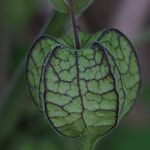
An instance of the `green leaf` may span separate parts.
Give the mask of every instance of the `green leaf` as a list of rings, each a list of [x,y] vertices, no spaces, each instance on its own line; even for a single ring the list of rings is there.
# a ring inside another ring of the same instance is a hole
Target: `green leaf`
[[[70,12],[69,11],[69,6],[70,8],[69,1],[70,0],[49,0],[51,5],[58,11],[66,13]],[[75,2],[75,9],[77,14],[78,14],[87,8],[94,0],[74,0]]]
[[[100,38],[99,33],[94,35],[89,35],[82,32],[79,33],[80,37],[81,49],[75,49],[72,34],[61,40],[61,39],[56,40],[53,38],[46,36],[40,37],[32,46],[29,53],[27,63],[27,74],[28,84],[31,94],[40,110],[44,113],[49,122],[58,133],[67,137],[75,138],[79,138],[84,150],[85,149],[90,149],[95,141],[102,136],[110,132],[129,110],[134,103],[136,97],[139,90],[141,78],[137,56],[129,40],[119,31],[115,29],[110,29],[100,33]]]
[[[39,89],[43,88],[39,86],[42,79],[41,78],[41,74],[45,57],[47,57],[48,53],[57,45],[59,45],[59,43],[54,39],[50,37],[46,36],[42,36],[36,40],[35,41],[31,47],[27,58],[27,65],[26,69],[27,77],[27,81],[30,93],[35,103],[40,110],[42,110],[42,101],[40,99],[40,94],[41,96]]]
[[[59,48],[53,51],[49,57],[47,63],[45,67],[44,76],[45,93],[44,96],[47,116],[52,124],[57,130],[60,133],[66,136],[71,137],[78,137],[82,135],[90,138],[89,134],[93,134],[94,131],[98,138],[99,137],[111,129],[116,124],[117,112],[117,92],[115,91],[114,82],[113,76],[110,71],[109,66],[103,53],[101,49],[83,49],[78,52],[75,49]],[[99,130],[100,132],[96,132]]]
[[[122,119],[125,114],[130,110],[134,103],[140,88],[141,82],[140,67],[136,53],[131,43],[124,34],[119,31],[115,29],[110,29],[103,31],[103,32],[97,42],[98,42],[107,49],[107,54],[109,59],[109,63],[111,64],[112,71],[114,75],[116,83],[116,88],[118,92],[119,96],[119,120]]]
[[[80,45],[81,48],[89,48],[98,38],[100,34],[100,32],[98,33],[92,34],[88,34],[81,31],[79,31]],[[75,46],[75,44],[73,38],[73,34],[71,33],[61,39],[58,39],[60,43],[61,43],[66,47],[70,48],[74,48]]]
[[[90,143],[94,142],[100,137],[110,131],[116,125],[118,116],[117,108],[118,102],[118,95],[115,89],[115,83],[113,75],[111,72],[107,59],[103,52],[103,49],[99,48],[91,49],[93,48],[84,48],[79,51],[73,48],[68,48],[63,45],[63,43],[58,46],[59,44],[53,40],[48,38],[40,37],[32,47],[28,57],[27,70],[27,75],[29,88],[39,108],[46,114],[47,118],[54,128],[62,135],[69,137],[81,137],[86,139],[90,139]],[[87,43],[89,43],[86,38],[83,36],[82,42],[86,39]],[[89,41],[92,39],[88,37]]]

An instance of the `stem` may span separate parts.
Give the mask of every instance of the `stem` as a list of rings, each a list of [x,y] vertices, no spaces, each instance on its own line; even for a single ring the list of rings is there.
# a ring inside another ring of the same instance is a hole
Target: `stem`
[[[82,150],[92,150],[93,148],[93,144],[91,142],[84,139],[85,140],[81,139],[78,141],[79,149]]]
[[[75,0],[69,0],[70,4],[70,13],[72,20],[72,24],[74,32],[74,36],[76,49],[80,49],[80,42],[78,33],[78,29],[75,15],[74,1]]]

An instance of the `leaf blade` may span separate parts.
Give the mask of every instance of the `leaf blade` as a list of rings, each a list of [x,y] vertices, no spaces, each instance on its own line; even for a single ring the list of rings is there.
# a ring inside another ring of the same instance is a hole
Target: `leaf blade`
[[[30,94],[32,97],[36,105],[40,110],[40,111],[42,110],[41,103],[39,98],[40,90],[39,92],[40,85],[40,81],[42,70],[43,63],[45,59],[45,58],[50,51],[58,44],[56,40],[48,36],[42,36],[38,38],[37,38],[31,47],[28,54],[27,58],[26,69],[26,73],[27,83]]]
[[[131,43],[124,34],[119,31],[115,29],[110,29],[103,31],[103,32],[100,37],[97,41],[99,43],[106,48],[108,52],[109,60],[112,65],[112,70],[115,76],[117,87],[120,99],[119,110],[119,120],[121,120],[126,113],[130,110],[133,105],[139,91],[141,83],[141,79],[140,66],[139,64],[137,55]],[[114,66],[115,69],[113,69]],[[131,87],[134,86],[136,87]]]
[[[45,98],[44,96],[45,104],[45,109],[47,117],[49,121],[59,134],[69,137],[79,137],[81,136],[91,140],[92,144],[98,137],[102,136],[112,129],[116,125],[118,116],[117,115],[118,97],[117,93],[115,89],[113,78],[109,67],[105,57],[102,59],[103,54],[100,49],[95,50],[91,49],[83,49],[77,52],[76,50],[65,49],[61,48],[54,52],[49,58],[45,67],[44,76]],[[93,56],[95,65],[89,66],[93,64],[86,63],[86,59],[90,62]],[[89,74],[87,70],[93,69],[93,75]],[[99,73],[103,70],[100,69],[104,69],[102,75]],[[95,88],[95,84],[97,84],[97,89]],[[96,73],[97,79],[94,78]],[[94,51],[98,51],[96,55]],[[92,104],[88,103],[92,101]],[[58,113],[52,113],[56,111]],[[54,110],[54,105],[56,106]],[[68,99],[68,101],[65,100]]]

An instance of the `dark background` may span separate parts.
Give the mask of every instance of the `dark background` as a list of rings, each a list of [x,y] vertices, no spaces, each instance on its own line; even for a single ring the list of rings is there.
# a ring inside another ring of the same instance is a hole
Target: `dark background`
[[[0,0],[0,149],[5,150],[77,150],[76,142],[59,136],[51,129],[46,121],[39,113],[28,94],[24,74],[24,59],[30,45],[41,30],[45,23],[52,14],[53,11],[47,0]],[[150,66],[149,62],[150,56],[150,0],[95,0],[93,4],[84,12],[78,20],[81,28],[87,32],[94,33],[108,27],[114,27],[119,29],[125,33],[131,40],[133,42],[137,52],[141,66],[142,72],[142,87],[136,103],[132,110],[112,133],[101,140],[97,145],[97,150],[150,150]],[[48,32],[53,34],[55,29]],[[60,30],[59,26],[59,22],[56,27]]]

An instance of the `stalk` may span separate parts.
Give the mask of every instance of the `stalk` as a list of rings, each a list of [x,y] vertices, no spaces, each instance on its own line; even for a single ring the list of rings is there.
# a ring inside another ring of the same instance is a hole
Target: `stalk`
[[[75,15],[75,6],[74,8],[75,5],[74,0],[69,0],[70,6],[70,15],[72,19],[72,24],[74,33],[74,37],[75,45],[76,49],[80,49],[80,41],[78,33],[78,28]]]

